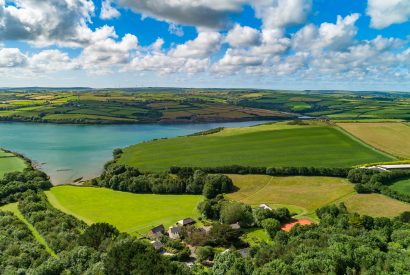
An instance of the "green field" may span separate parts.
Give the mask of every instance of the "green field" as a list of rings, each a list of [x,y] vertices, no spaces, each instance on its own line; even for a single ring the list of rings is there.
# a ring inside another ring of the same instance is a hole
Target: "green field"
[[[263,175],[229,175],[239,190],[226,196],[231,199],[253,205],[258,205],[262,203],[266,203],[273,208],[281,207],[285,207],[289,208],[291,212],[297,213],[299,217],[315,218],[314,212],[316,209],[329,204],[344,202],[350,211],[375,216],[379,216],[394,217],[404,211],[410,211],[410,205],[380,194],[357,194],[354,190],[354,186],[345,179],[340,178],[322,177],[304,177],[300,176],[286,177],[274,177]]]
[[[230,165],[261,166],[328,167],[348,167],[363,163],[392,160],[393,158],[381,152],[375,150],[352,138],[337,128],[320,124],[316,125],[295,126],[282,123],[257,126],[238,129],[226,129],[213,135],[183,137],[147,142],[131,146],[125,149],[123,154],[118,162],[139,168],[145,171],[158,171],[165,170],[172,166],[185,166],[210,167]]]
[[[6,211],[11,212],[25,224],[32,233],[34,237],[40,244],[44,246],[47,252],[51,255],[55,257],[57,257],[57,256],[54,251],[50,248],[45,240],[38,231],[34,228],[32,224],[27,221],[18,208],[18,203],[11,203],[0,207],[0,211]]]
[[[396,182],[389,187],[390,188],[395,191],[402,194],[409,195],[410,195],[410,179],[405,179],[407,180],[403,180]]]
[[[0,149],[0,177],[1,179],[4,175],[6,173],[18,171],[23,171],[27,166],[27,165],[26,161],[14,155],[15,154],[5,152]]]
[[[190,195],[165,195],[143,194],[137,194],[115,191],[108,189],[102,188],[67,186],[60,186],[52,188],[50,191],[45,192],[50,203],[59,210],[72,215],[80,219],[89,224],[100,222],[107,222],[117,227],[120,231],[132,233],[132,232],[145,233],[151,228],[163,223],[166,228],[171,225],[184,218],[191,217],[195,219],[199,217],[196,207],[202,196]]]

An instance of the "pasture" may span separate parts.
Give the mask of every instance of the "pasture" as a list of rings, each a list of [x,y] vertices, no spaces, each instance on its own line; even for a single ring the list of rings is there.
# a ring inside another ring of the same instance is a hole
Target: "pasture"
[[[338,126],[355,136],[364,142],[380,150],[401,158],[410,158],[410,126],[404,123],[382,122],[378,122],[376,123],[338,123]]]
[[[183,166],[210,167],[232,165],[276,167],[290,166],[299,167],[348,167],[363,163],[383,161],[389,161],[393,159],[385,154],[363,144],[336,128],[325,125],[288,125],[284,123],[275,123],[275,124],[256,126],[239,129],[226,129],[215,134],[200,136],[181,137],[170,139],[165,139],[142,143],[125,148],[124,152],[118,161],[119,163],[137,167],[145,171],[163,171],[172,166]]]
[[[144,194],[137,194],[115,191],[108,189],[102,188],[67,186],[60,186],[52,188],[50,191],[45,192],[50,203],[56,208],[79,219],[89,224],[100,222],[106,222],[115,226],[121,231],[131,233],[145,233],[153,227],[163,223],[166,228],[171,225],[184,218],[191,217],[197,220],[199,216],[196,206],[202,198],[202,196],[192,195],[166,195]]]
[[[27,166],[27,164],[24,160],[19,157],[15,156],[14,154],[5,152],[1,150],[0,151],[0,177],[1,179],[4,175],[6,173],[24,170]]]
[[[391,189],[399,193],[407,195],[410,195],[410,179],[405,179],[407,180],[401,180],[394,183],[390,186],[388,187]]]

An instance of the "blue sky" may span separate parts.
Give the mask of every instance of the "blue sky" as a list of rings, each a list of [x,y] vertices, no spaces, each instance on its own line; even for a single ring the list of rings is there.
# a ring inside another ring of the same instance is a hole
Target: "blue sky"
[[[410,46],[409,42],[410,18],[410,2],[406,0],[362,0],[148,0],[42,0],[0,0],[0,87],[19,86],[76,86],[109,87],[161,86],[202,87],[246,87],[280,89],[410,90]]]

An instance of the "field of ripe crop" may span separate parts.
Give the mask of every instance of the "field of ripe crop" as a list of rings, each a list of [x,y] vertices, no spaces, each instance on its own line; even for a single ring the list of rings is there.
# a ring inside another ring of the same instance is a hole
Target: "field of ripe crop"
[[[337,204],[341,202],[345,203],[349,211],[374,216],[394,217],[405,211],[410,211],[410,204],[405,203],[379,194],[358,194],[354,191],[353,184],[349,183],[346,179],[326,177],[274,177],[262,175],[229,175],[232,179],[234,183],[239,189],[238,191],[227,195],[228,198],[253,205],[257,205],[265,203],[272,207],[285,207],[289,208],[291,212],[297,213],[301,218],[305,215],[310,218],[315,218],[314,210],[322,206],[334,203]]]
[[[343,200],[347,208],[351,212],[358,212],[358,213],[376,217],[394,217],[400,214],[405,211],[410,211],[410,204],[402,202],[380,194],[355,194]]]
[[[299,214],[306,214],[311,212],[320,207],[333,202],[350,194],[354,193],[353,185],[345,179],[328,177],[306,177],[302,176],[282,177],[274,177],[263,175],[229,175],[233,181],[235,186],[239,188],[238,191],[227,195],[228,198],[248,204],[257,205],[265,203],[273,207],[277,205],[287,207],[291,210]],[[298,212],[298,208],[302,210]]]
[[[11,153],[3,152],[5,151],[0,150],[0,178],[4,176],[5,173],[11,172],[20,171],[24,170],[27,166],[25,160],[21,159],[22,158],[16,156]]]
[[[145,233],[151,228],[163,223],[166,228],[181,219],[191,217],[197,220],[199,214],[196,209],[198,202],[204,197],[197,195],[165,195],[143,194],[137,194],[115,191],[103,188],[66,186],[53,187],[50,191],[45,192],[50,203],[56,208],[68,214],[70,214],[90,224],[98,222],[107,222],[117,227],[120,231],[131,232]]]
[[[338,123],[339,126],[350,133],[366,143],[378,149],[393,155],[403,158],[410,158],[410,126],[404,123],[380,122],[375,123]]]
[[[408,179],[404,180],[398,181],[394,183],[390,186],[388,187],[395,191],[402,194],[409,195],[410,195],[410,179]]]
[[[349,167],[357,164],[382,161],[389,161],[393,159],[385,154],[367,146],[334,127],[323,125],[306,125],[302,126],[288,125],[284,123],[276,123],[276,124],[257,126],[238,129],[226,129],[213,135],[183,137],[147,142],[125,148],[123,154],[119,160],[119,163],[137,167],[145,171],[158,171],[165,170],[172,166],[185,166],[208,167],[231,165],[261,166],[328,167]]]

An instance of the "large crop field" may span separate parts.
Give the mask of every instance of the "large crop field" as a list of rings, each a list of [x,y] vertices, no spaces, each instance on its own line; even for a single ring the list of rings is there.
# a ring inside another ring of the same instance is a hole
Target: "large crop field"
[[[263,175],[229,175],[239,190],[231,194],[227,194],[228,198],[252,205],[258,205],[262,203],[266,203],[272,206],[278,205],[288,207],[289,209],[298,213],[309,213],[324,205],[329,204],[354,193],[353,185],[345,179],[328,177],[306,177],[302,176],[282,177],[274,177]]]
[[[395,191],[402,194],[409,195],[410,195],[410,179],[405,179],[407,180],[403,180],[396,182],[389,187],[390,188]]]
[[[355,194],[343,200],[349,211],[372,216],[377,217],[394,217],[400,214],[405,211],[410,211],[410,204],[402,202],[380,194]]]
[[[165,195],[143,194],[137,194],[115,191],[103,188],[64,186],[57,186],[46,192],[49,202],[55,207],[84,221],[89,224],[100,222],[105,222],[115,225],[120,231],[131,232],[145,233],[152,227],[162,224],[167,227],[184,218],[191,217],[195,219],[199,216],[196,207],[202,196],[190,195]]]
[[[390,154],[403,158],[410,158],[410,125],[403,123],[385,123],[382,122],[378,123],[340,123],[337,125],[366,143]]]
[[[374,216],[380,216],[393,217],[405,211],[410,211],[410,204],[404,203],[380,194],[358,194],[354,191],[353,184],[349,183],[346,179],[326,177],[274,177],[262,175],[229,175],[239,189],[237,192],[226,195],[231,199],[254,205],[258,205],[262,203],[266,203],[272,207],[287,207],[293,212],[297,213],[302,217],[305,215],[310,218],[314,217],[314,210],[322,206],[334,203],[346,202],[345,203],[349,211]]]
[[[119,160],[119,163],[137,167],[146,171],[158,171],[165,170],[172,166],[186,166],[209,167],[231,165],[264,166],[331,167],[348,167],[363,163],[385,161],[389,161],[393,158],[368,146],[352,138],[337,128],[325,125],[306,125],[302,126],[288,125],[284,123],[257,126],[238,129],[226,129],[218,133],[204,136],[193,136],[147,142],[131,146],[125,149],[123,154]]]
[[[24,170],[27,166],[26,161],[18,157],[11,153],[3,152],[5,151],[0,150],[0,177],[1,179],[4,175],[6,173]]]

